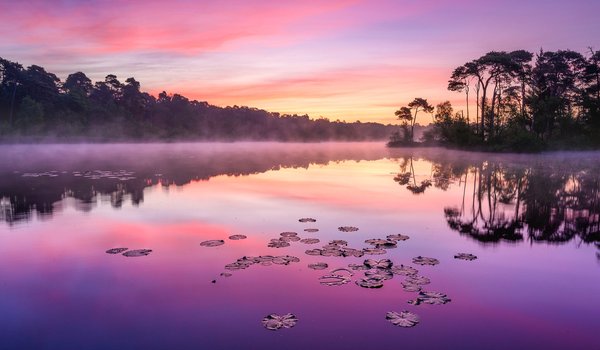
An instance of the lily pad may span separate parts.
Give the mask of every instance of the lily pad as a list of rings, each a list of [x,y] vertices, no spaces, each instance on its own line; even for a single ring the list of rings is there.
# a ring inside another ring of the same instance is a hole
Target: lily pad
[[[404,241],[409,239],[411,237],[404,235],[400,234],[397,234],[393,235],[389,235],[385,238],[397,241]]]
[[[366,277],[356,281],[356,284],[364,288],[379,288],[383,287],[383,279]]]
[[[443,293],[437,292],[429,292],[421,291],[418,295],[416,299],[407,301],[409,304],[416,305],[425,304],[436,305],[440,305],[445,304],[451,301],[451,299],[447,297],[447,295]]]
[[[419,285],[406,283],[402,283],[403,289],[404,291],[409,292],[420,292],[422,287]]]
[[[229,239],[232,240],[239,240],[246,239],[247,237],[247,236],[239,234],[235,234],[237,235],[233,235],[229,236]]]
[[[308,229],[304,229],[304,231],[310,233],[314,233],[319,231],[319,229],[313,228],[306,228]]]
[[[369,278],[373,278],[383,280],[388,280],[393,278],[393,274],[391,271],[383,269],[371,269],[365,271],[365,276]]]
[[[410,284],[421,285],[425,285],[430,283],[430,279],[426,277],[418,275],[414,275],[407,277],[405,280],[406,283]]]
[[[474,255],[469,253],[459,253],[454,256],[455,259],[458,259],[470,261],[477,259],[477,256]]]
[[[356,227],[350,226],[340,226],[342,227],[338,227],[338,230],[342,232],[354,232],[360,230]]]
[[[226,272],[224,272],[220,274],[220,276],[225,277],[231,277],[232,275],[233,274]]]
[[[123,255],[127,257],[138,257],[145,256],[149,255],[152,251],[151,249],[137,249],[135,250],[131,250],[127,251],[122,254]]]
[[[369,268],[370,267],[363,265],[365,264],[349,264],[348,267],[353,270],[368,270]]]
[[[391,268],[393,264],[391,260],[387,259],[376,260],[372,259],[366,259],[363,264],[369,268],[387,269]]]
[[[316,222],[316,219],[312,218],[302,218],[297,221],[304,223],[312,222]]]
[[[364,241],[365,243],[373,245],[382,244],[387,243],[385,242],[389,242],[388,241],[384,239],[375,238],[373,239],[368,239]]]
[[[322,251],[321,249],[310,249],[305,251],[305,254],[313,256],[316,256],[321,255]]]
[[[300,243],[309,244],[315,244],[320,242],[320,240],[315,238],[305,238],[300,240]]]
[[[266,329],[273,330],[277,330],[283,328],[291,328],[295,326],[299,319],[293,314],[289,313],[284,315],[270,314],[263,318],[262,323]]]
[[[219,246],[224,244],[226,242],[223,240],[207,240],[209,241],[204,241],[200,243],[201,246],[208,247],[214,247]]]
[[[354,275],[354,272],[353,274],[352,270],[345,268],[337,268],[333,270],[329,273],[339,275],[341,271],[349,275],[350,276]]]
[[[277,239],[273,239],[268,243],[268,247],[275,248],[281,248],[290,246],[290,243],[287,242],[282,240]]]
[[[366,255],[379,255],[386,254],[386,250],[379,248],[365,248],[361,251]]]
[[[410,328],[408,327],[413,327],[419,323],[419,317],[415,314],[408,311],[404,311],[398,312],[392,311],[386,313],[386,319],[391,323],[396,326]]]
[[[344,240],[333,240],[328,243],[330,245],[342,245],[344,246],[348,245],[348,242]]]
[[[419,256],[414,258],[413,259],[413,263],[420,265],[435,265],[439,264],[439,260],[434,258]]]
[[[298,233],[294,232],[284,232],[280,233],[280,236],[285,237],[293,237],[298,235]]]
[[[328,264],[323,262],[316,262],[318,263],[314,263],[308,264],[308,267],[315,270],[323,270],[327,268],[328,268]]]
[[[327,275],[322,276],[319,278],[319,282],[321,285],[332,286],[338,286],[346,284],[350,282],[351,280],[350,276],[345,276],[337,274],[329,274]]]
[[[407,276],[416,275],[418,272],[418,270],[410,266],[402,265],[396,265],[391,268],[391,270],[394,274]]]
[[[287,242],[296,242],[301,240],[301,238],[297,236],[290,236],[288,237],[282,237],[278,238],[282,241]]]
[[[128,250],[128,248],[113,248],[106,250],[106,253],[111,254],[119,254],[124,252]]]

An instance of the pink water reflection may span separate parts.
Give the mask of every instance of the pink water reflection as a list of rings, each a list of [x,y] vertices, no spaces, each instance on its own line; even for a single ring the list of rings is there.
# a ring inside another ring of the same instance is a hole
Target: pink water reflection
[[[51,216],[0,226],[0,310],[0,336],[7,348],[199,348],[222,349],[245,348],[389,348],[398,346],[412,348],[593,348],[595,341],[595,326],[599,320],[596,248],[577,239],[559,245],[522,241],[489,244],[451,230],[445,218],[444,207],[461,205],[465,189],[457,179],[446,190],[433,186],[416,196],[395,181],[402,155],[376,145],[339,145],[323,153],[323,145],[302,146],[304,151],[291,154],[308,162],[308,167],[277,167],[241,176],[215,173],[208,182],[192,180],[180,187],[152,183],[143,189],[143,202],[135,204],[126,197],[119,208],[96,197],[91,210],[80,211],[79,199],[64,199]],[[327,272],[308,269],[308,263],[324,261],[334,268],[362,262],[365,258],[306,256],[305,249],[320,247],[331,239],[344,239],[354,248],[366,247],[364,240],[399,233],[412,237],[380,257],[408,265],[415,255],[438,257],[441,265],[416,267],[433,282],[425,289],[446,292],[453,302],[438,306],[406,304],[415,294],[402,291],[400,275],[386,282],[382,289],[368,290],[352,284],[331,287],[319,285],[317,278]],[[233,273],[233,277],[221,277],[225,265],[243,256],[294,255],[301,261],[287,266],[254,266]],[[300,320],[295,328],[274,332],[263,329],[260,321],[266,314],[294,312]],[[300,236],[320,238],[321,243],[312,246],[296,242],[285,248],[267,248],[267,242],[284,231],[296,231]],[[396,328],[384,320],[386,311],[410,310],[421,316],[421,323],[413,329]],[[420,156],[414,158],[416,180],[430,179],[435,158]],[[104,253],[107,248],[120,247],[154,249],[148,257],[132,258]],[[480,257],[471,263],[452,258],[458,251],[470,252]],[[200,247],[200,241],[224,238],[225,245],[213,248]],[[248,153],[232,146],[225,154],[242,160]],[[360,227],[358,232],[345,233],[336,229],[344,224]],[[226,239],[231,233],[248,235],[246,240],[234,241]],[[299,223],[299,217],[316,217],[317,223]],[[321,231],[307,234],[302,229],[312,227]],[[320,165],[309,161],[317,153]],[[298,164],[292,155],[288,165]],[[322,162],[329,156],[336,162]],[[272,152],[265,157],[277,159]]]

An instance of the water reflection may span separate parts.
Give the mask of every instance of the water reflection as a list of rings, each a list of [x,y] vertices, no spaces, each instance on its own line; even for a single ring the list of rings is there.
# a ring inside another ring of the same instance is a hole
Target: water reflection
[[[418,152],[399,156],[398,161],[400,169],[394,180],[414,194],[423,194],[430,185],[446,192],[452,185],[460,188],[461,196],[455,204],[444,207],[444,216],[451,229],[480,242],[487,244],[524,241],[560,244],[576,239],[584,243],[600,242],[600,159],[597,153],[550,154],[534,156],[504,156],[449,152],[450,157],[444,157],[437,153]],[[413,164],[415,156],[430,163],[429,174],[422,172],[416,175]]]
[[[239,143],[235,144],[205,143],[201,144],[87,145],[38,145],[0,146],[0,219],[10,224],[31,219],[36,214],[40,216],[50,216],[64,205],[66,199],[75,199],[74,207],[83,211],[91,211],[100,201],[119,209],[126,201],[136,206],[144,202],[144,188],[159,185],[166,187],[184,185],[194,181],[206,181],[217,176],[242,176],[286,168],[307,168],[312,164],[322,165],[347,160],[377,160],[386,156],[386,149],[379,143],[320,144]]]

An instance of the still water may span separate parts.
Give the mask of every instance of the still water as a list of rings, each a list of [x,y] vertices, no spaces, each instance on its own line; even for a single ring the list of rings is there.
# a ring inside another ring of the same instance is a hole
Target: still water
[[[218,144],[76,145],[0,146],[0,349],[352,349],[395,348],[418,349],[599,349],[597,330],[600,319],[600,152],[529,155],[493,155],[433,149],[386,149],[382,143],[339,143],[305,144],[250,143]],[[290,313],[292,320],[279,330],[267,330],[261,321],[270,314],[284,315]],[[111,248],[150,249],[149,255],[129,257],[105,252]],[[385,318],[389,311],[411,316],[399,327]],[[474,261],[455,258],[458,253],[474,254]]]

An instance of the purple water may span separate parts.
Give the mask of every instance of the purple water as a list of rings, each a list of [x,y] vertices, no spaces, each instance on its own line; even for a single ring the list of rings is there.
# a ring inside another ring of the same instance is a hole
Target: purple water
[[[360,348],[459,349],[598,349],[597,326],[600,320],[600,247],[600,152],[529,155],[493,155],[433,149],[388,149],[381,143],[278,144],[274,143],[228,144],[72,145],[0,146],[0,349],[107,349],[111,348],[178,349],[356,349]],[[443,305],[410,305],[419,293],[403,291],[405,276],[395,275],[376,289],[362,288],[354,282],[364,276],[364,270],[353,271],[352,282],[338,286],[321,285],[318,278],[349,264],[362,264],[367,259],[389,259],[396,265],[410,265],[432,281],[422,289],[445,293],[452,301]],[[332,240],[345,240],[352,249],[373,248],[363,241],[398,233],[411,237],[383,254],[352,257],[306,255],[305,250],[321,248]],[[243,256],[295,256],[301,261],[287,264],[252,265],[242,270],[229,271],[224,267]],[[293,328],[266,330],[260,321],[269,314],[294,314],[299,320]],[[386,320],[386,312],[406,310],[418,315],[420,322],[412,328],[396,327]],[[303,238],[319,238],[317,245],[291,241],[289,247],[269,248],[267,243],[288,230]],[[106,254],[107,248],[152,249],[150,255],[138,257]],[[416,266],[411,260],[418,256],[435,257],[440,263],[434,266]],[[453,258],[456,253],[472,253],[478,258],[470,262]],[[225,244],[215,247],[199,246],[206,240],[224,240]],[[326,270],[312,270],[308,263],[327,262]],[[357,226],[356,232],[340,232],[339,226]],[[247,235],[245,240],[229,240],[232,234]],[[305,217],[317,219],[315,223],[298,221]],[[318,228],[319,232],[304,232],[305,228]]]

